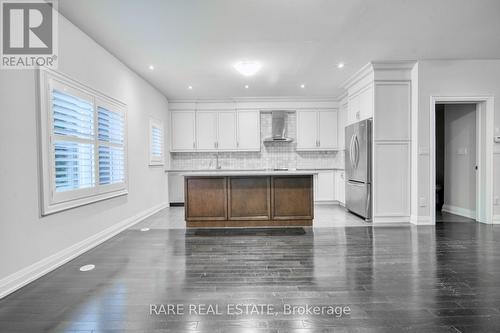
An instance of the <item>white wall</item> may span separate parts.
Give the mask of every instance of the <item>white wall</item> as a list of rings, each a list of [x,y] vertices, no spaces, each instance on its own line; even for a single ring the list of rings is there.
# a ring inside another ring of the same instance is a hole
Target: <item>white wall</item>
[[[430,216],[430,207],[434,207],[434,203],[429,203],[429,186],[430,158],[429,154],[430,108],[430,99],[432,95],[445,96],[470,96],[491,95],[495,97],[495,115],[494,126],[496,135],[500,135],[500,60],[456,60],[450,61],[431,60],[418,62],[418,150],[413,152],[418,154],[418,197],[425,199],[426,205],[418,208],[419,219]],[[500,144],[496,143],[494,148],[493,171],[494,176],[493,193],[494,197],[500,197]],[[494,205],[493,213],[500,221],[500,205]]]
[[[167,178],[162,167],[148,167],[148,144],[149,116],[163,120],[168,129],[168,103],[165,96],[132,71],[65,19],[61,17],[59,21],[59,71],[128,105],[129,195],[80,207],[40,218],[38,160],[38,145],[36,115],[38,111],[36,105],[35,73],[31,70],[0,70],[0,154],[2,161],[0,165],[0,295],[52,263],[40,260],[47,258],[112,227],[129,218],[161,206],[168,203]]]
[[[447,104],[444,109],[445,115],[444,128],[445,134],[444,139],[445,147],[444,172],[444,201],[445,209],[453,213],[466,214],[474,217],[476,208],[476,178],[475,174],[476,158],[476,104]]]

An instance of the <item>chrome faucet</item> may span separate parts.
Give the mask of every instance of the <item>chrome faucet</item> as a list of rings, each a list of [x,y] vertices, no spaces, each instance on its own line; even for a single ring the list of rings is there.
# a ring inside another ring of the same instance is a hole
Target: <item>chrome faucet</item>
[[[221,169],[221,165],[219,163],[219,153],[217,153],[215,154],[216,162],[216,169]]]

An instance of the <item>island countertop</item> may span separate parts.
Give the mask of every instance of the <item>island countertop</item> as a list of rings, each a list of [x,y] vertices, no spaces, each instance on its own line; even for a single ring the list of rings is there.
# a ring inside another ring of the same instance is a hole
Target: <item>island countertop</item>
[[[215,170],[211,171],[192,171],[181,174],[184,176],[202,177],[207,176],[218,176],[222,177],[227,176],[308,176],[313,175],[319,172],[308,170],[247,170]]]

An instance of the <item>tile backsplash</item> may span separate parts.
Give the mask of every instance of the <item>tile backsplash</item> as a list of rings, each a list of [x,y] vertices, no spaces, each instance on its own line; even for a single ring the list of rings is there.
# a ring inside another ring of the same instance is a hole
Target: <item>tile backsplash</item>
[[[223,169],[262,169],[285,168],[291,169],[295,168],[302,169],[344,168],[344,151],[336,151],[300,152],[296,151],[296,141],[290,142],[263,142],[264,138],[270,137],[272,130],[272,118],[270,112],[261,112],[261,152],[218,152],[219,163]],[[188,170],[207,169],[211,169],[215,168],[216,158],[217,153],[203,152],[190,152],[188,153],[171,153],[170,165],[170,169]],[[288,136],[295,139],[296,137],[296,113],[291,111],[288,115]]]

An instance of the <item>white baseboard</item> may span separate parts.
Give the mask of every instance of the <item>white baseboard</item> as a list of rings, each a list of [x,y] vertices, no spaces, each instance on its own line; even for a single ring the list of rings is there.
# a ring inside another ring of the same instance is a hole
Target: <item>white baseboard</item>
[[[387,224],[396,223],[394,224],[401,223],[409,223],[410,221],[410,216],[375,216],[373,219],[373,224]]]
[[[476,219],[476,214],[475,210],[472,210],[455,206],[446,204],[444,204],[442,208],[442,211],[453,214],[472,219]]]
[[[415,225],[432,225],[435,224],[431,222],[431,217],[429,216],[421,216],[414,215],[410,216],[410,222]]]
[[[57,268],[111,238],[126,229],[152,215],[164,208],[168,207],[168,203],[164,203],[145,210],[110,227],[86,239],[56,253],[16,272],[0,280],[0,299],[17,290]]]

